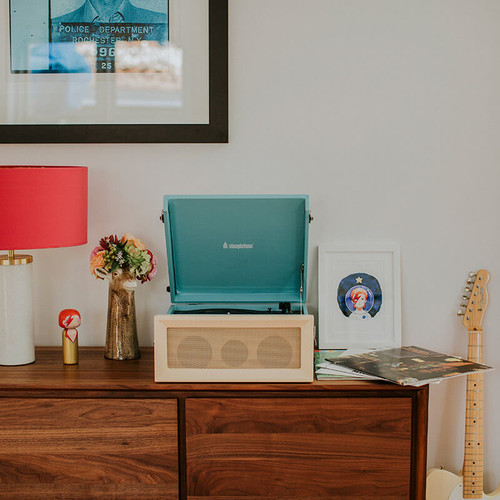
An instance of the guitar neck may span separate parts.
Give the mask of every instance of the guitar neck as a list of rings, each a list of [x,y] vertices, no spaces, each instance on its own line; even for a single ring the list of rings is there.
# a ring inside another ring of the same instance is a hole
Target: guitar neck
[[[467,376],[466,391],[466,412],[465,435],[464,461],[463,474],[463,498],[482,498],[483,486],[483,374],[473,374]],[[483,332],[480,330],[469,331],[468,354],[467,358],[471,361],[479,363],[483,363]]]

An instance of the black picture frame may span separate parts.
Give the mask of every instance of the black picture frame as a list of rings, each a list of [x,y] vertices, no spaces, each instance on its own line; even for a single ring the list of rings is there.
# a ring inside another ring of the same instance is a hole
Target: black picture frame
[[[228,143],[228,0],[209,0],[209,124],[39,124],[0,124],[0,143],[6,144],[47,143]]]

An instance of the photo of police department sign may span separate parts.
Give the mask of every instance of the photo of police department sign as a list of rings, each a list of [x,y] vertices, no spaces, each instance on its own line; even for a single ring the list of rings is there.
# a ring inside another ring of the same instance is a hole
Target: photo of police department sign
[[[163,46],[169,41],[169,0],[38,0],[27,9],[26,3],[21,0],[11,0],[10,8],[11,52],[11,72],[80,73],[90,72],[111,73],[115,72],[116,43],[121,42],[153,42]],[[81,44],[95,43],[95,63],[85,64],[82,58]]]

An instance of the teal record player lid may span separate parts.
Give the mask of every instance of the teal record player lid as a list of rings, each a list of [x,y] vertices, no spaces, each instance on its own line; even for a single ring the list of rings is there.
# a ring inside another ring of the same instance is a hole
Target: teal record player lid
[[[285,195],[175,196],[165,195],[164,199],[163,216],[166,240],[171,299],[172,303],[266,303],[276,302],[305,303],[306,297],[309,211],[309,199],[307,195]]]

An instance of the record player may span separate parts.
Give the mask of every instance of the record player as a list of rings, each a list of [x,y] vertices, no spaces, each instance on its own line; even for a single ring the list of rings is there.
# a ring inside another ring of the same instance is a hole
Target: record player
[[[314,322],[306,307],[308,244],[309,200],[307,195],[170,196],[165,195],[162,215],[165,231],[170,287],[171,306],[166,314],[155,316],[154,350],[155,354],[155,381],[160,382],[182,381],[191,382],[238,382],[243,381],[292,382],[313,380]]]

